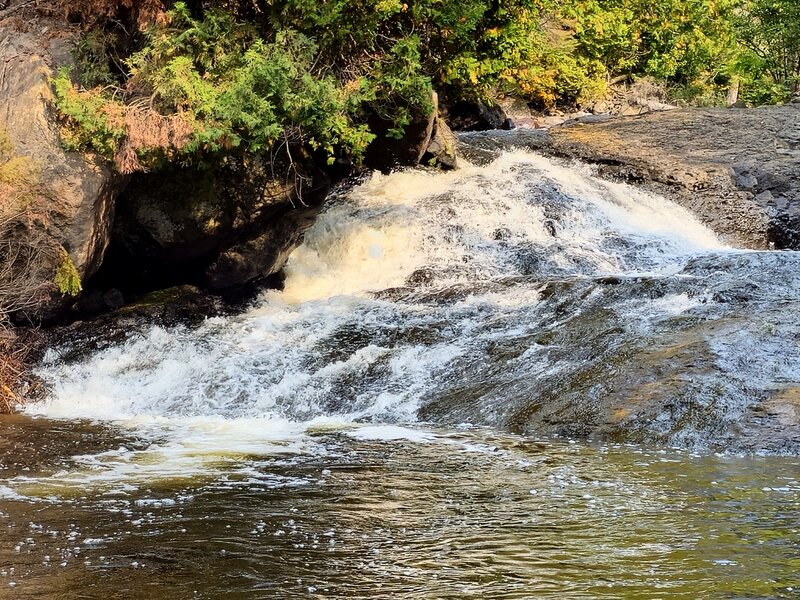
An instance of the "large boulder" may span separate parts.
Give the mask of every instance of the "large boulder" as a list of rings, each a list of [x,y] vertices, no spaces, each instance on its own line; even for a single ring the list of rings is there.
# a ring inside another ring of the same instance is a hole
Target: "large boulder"
[[[445,107],[441,111],[454,131],[484,131],[500,129],[509,130],[514,127],[513,121],[509,119],[501,105],[491,105],[478,101],[469,101],[461,100]]]
[[[420,164],[448,169],[457,168],[457,138],[449,126],[443,113],[447,110],[440,105],[438,94],[432,91],[431,98],[431,111],[427,114],[419,117],[406,127],[404,135],[398,140],[387,135],[392,123],[375,115],[370,121],[370,130],[376,133],[376,139],[370,144],[365,155],[365,166],[371,169],[387,172],[396,167],[415,166]]]
[[[230,160],[223,166],[212,169],[176,168],[157,172],[134,175],[125,191],[119,197],[107,258],[101,270],[91,283],[99,289],[117,288],[130,295],[179,284],[191,283],[210,289],[232,288],[274,274],[282,268],[290,252],[296,247],[328,193],[331,183],[327,175],[316,167],[313,160],[297,150],[290,163],[287,156],[267,162],[258,159]]]
[[[28,24],[25,31],[20,24],[0,19],[0,128],[6,131],[18,156],[29,157],[38,170],[42,193],[33,210],[45,216],[46,233],[53,245],[65,248],[82,281],[88,278],[99,269],[108,242],[114,209],[114,199],[125,181],[101,162],[91,157],[65,151],[60,145],[59,128],[53,117],[51,105],[52,94],[49,79],[60,66],[71,62],[70,52],[74,39],[71,31],[54,29],[52,24]],[[56,293],[40,307],[38,313],[48,313],[64,302]]]
[[[376,136],[365,152],[364,163],[367,168],[386,172],[396,167],[419,165],[430,143],[436,119],[439,113],[438,96],[434,91],[431,97],[431,110],[428,114],[419,116],[406,126],[403,136],[399,138],[394,137],[390,134],[393,127],[393,122],[378,114],[372,114],[368,120],[369,128]]]

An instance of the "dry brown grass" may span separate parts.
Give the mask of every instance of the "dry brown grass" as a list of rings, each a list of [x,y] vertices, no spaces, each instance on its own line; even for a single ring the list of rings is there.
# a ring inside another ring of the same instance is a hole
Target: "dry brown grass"
[[[8,412],[32,392],[35,382],[27,368],[27,362],[36,344],[30,334],[20,335],[13,330],[11,321],[14,314],[34,310],[53,289],[52,278],[56,247],[46,233],[47,221],[45,196],[39,182],[38,169],[32,160],[17,155],[5,131],[0,128],[0,412]]]
[[[118,171],[123,174],[129,174],[146,170],[141,163],[136,150],[152,148],[164,149],[168,152],[181,150],[188,144],[195,129],[185,114],[179,113],[168,115],[162,115],[153,109],[139,106],[134,104],[126,107],[123,122],[126,134],[114,157],[114,162]]]
[[[20,335],[15,332],[11,324],[11,316],[16,312],[34,309],[53,286],[50,282],[51,268],[47,254],[48,243],[44,235],[35,233],[31,237],[19,228],[28,226],[25,222],[29,215],[6,215],[0,222],[0,413],[9,412],[35,391],[37,381],[30,374],[28,361],[37,344],[35,338],[30,332]]]
[[[42,201],[45,195],[40,183],[38,168],[31,159],[16,154],[6,132],[0,127],[0,325],[7,322],[10,314],[34,308],[48,291],[55,249],[46,234],[47,217],[46,212],[47,203]]]
[[[28,331],[22,336],[15,336],[7,331],[0,331],[0,414],[12,412],[27,400],[36,396],[41,389],[41,383],[31,374],[29,366],[33,355],[40,346],[40,338],[34,332]]]
[[[3,214],[0,207],[0,325],[8,321],[11,314],[34,309],[52,289],[53,266],[55,262],[55,248],[43,229],[37,215],[30,210]]]
[[[78,15],[87,27],[105,20],[121,20],[136,23],[141,29],[163,18],[164,14],[164,5],[162,0],[58,0],[62,8],[67,15]]]

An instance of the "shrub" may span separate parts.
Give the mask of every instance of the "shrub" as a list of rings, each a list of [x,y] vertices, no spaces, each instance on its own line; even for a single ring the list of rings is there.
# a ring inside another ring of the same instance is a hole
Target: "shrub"
[[[58,264],[54,278],[54,282],[61,294],[65,296],[76,296],[83,290],[80,276],[74,264],[66,250],[63,247],[59,249],[59,257]]]
[[[65,120],[64,142],[70,149],[91,149],[113,159],[122,173],[157,167],[166,161],[203,162],[216,160],[234,152],[271,152],[279,145],[303,144],[332,158],[337,155],[357,162],[374,136],[365,126],[375,114],[391,124],[389,135],[399,138],[412,119],[430,112],[431,89],[438,88],[451,97],[492,98],[504,93],[522,93],[550,105],[558,95],[577,97],[597,83],[595,63],[571,61],[567,53],[549,49],[542,21],[554,8],[534,2],[517,0],[498,3],[487,0],[422,0],[408,4],[398,0],[328,1],[285,0],[276,2],[231,0],[205,3],[203,11],[195,15],[180,1],[149,25],[139,50],[127,56],[121,85],[104,85],[108,80],[96,55],[97,40],[82,43],[82,67],[72,74],[61,72],[55,81],[56,103]]]
[[[73,85],[70,74],[62,71],[54,82],[56,104],[66,121],[65,144],[72,149],[91,149],[113,159],[122,173],[154,167],[166,160],[203,160],[234,151],[266,152],[279,143],[303,143],[332,155],[335,148],[358,157],[372,138],[364,125],[354,124],[348,112],[355,89],[342,88],[331,76],[314,74],[312,68],[318,48],[308,37],[293,31],[280,31],[271,44],[258,37],[251,26],[236,22],[227,12],[211,11],[198,21],[181,2],[168,14],[164,23],[154,26],[147,34],[147,45],[126,60],[130,73],[124,88],[81,89]]]
[[[44,295],[53,289],[53,266],[57,253],[46,233],[47,219],[44,207],[47,196],[39,181],[39,168],[30,158],[18,156],[14,150],[7,132],[0,127],[0,197],[3,201],[0,205],[0,328],[7,324],[12,314],[35,307]]]
[[[731,33],[729,23],[729,0],[695,0],[688,2],[680,0],[575,0],[567,11],[572,21],[580,54],[602,63],[611,74],[647,75],[689,84],[710,74],[712,78],[730,55]]]
[[[558,103],[583,104],[605,94],[611,78],[651,76],[666,82],[680,102],[710,104],[720,102],[729,81],[740,79],[744,97],[753,103],[784,99],[797,88],[800,80],[800,7],[794,0],[502,0],[324,0],[203,0],[190,3],[166,1],[169,11],[157,0],[62,0],[71,12],[84,15],[92,27],[77,48],[75,72],[59,74],[55,81],[56,103],[65,121],[64,143],[71,149],[91,149],[113,159],[122,173],[153,168],[170,161],[205,163],[236,153],[269,153],[288,145],[304,145],[323,155],[357,161],[373,138],[366,125],[375,115],[390,123],[390,135],[399,138],[410,121],[430,111],[430,90],[437,89],[444,98],[493,100],[504,95],[520,96],[543,109]]]

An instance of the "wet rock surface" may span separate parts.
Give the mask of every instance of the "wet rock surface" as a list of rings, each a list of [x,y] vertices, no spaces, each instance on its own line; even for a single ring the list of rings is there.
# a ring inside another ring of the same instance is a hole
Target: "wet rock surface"
[[[437,116],[435,120],[431,138],[425,153],[420,161],[424,165],[438,166],[443,169],[455,169],[458,165],[458,158],[457,153],[458,141],[456,136],[445,121],[441,116]]]
[[[645,185],[668,196],[691,210],[706,224],[731,243],[751,248],[800,249],[800,104],[752,109],[684,109],[626,117],[588,117],[551,129],[547,135],[520,131],[518,142],[551,154],[578,159],[597,164],[601,175]]]
[[[310,160],[276,160],[269,162],[254,159],[230,161],[220,168],[203,170],[177,169],[136,175],[117,201],[117,212],[111,235],[111,242],[102,268],[90,285],[105,289],[116,286],[126,294],[136,294],[181,284],[191,284],[214,290],[230,289],[275,274],[283,267],[290,252],[296,247],[331,189],[331,179]]]
[[[636,277],[551,280],[540,284],[541,306],[528,316],[542,327],[522,336],[508,336],[483,348],[489,368],[460,364],[461,380],[444,394],[432,394],[422,411],[423,418],[441,422],[456,419],[504,425],[519,433],[747,452],[800,453],[800,411],[798,407],[798,382],[800,378],[800,327],[794,317],[800,307],[800,284],[795,277],[776,282],[775,272],[798,272],[800,253],[779,254],[747,253],[703,257],[692,261],[677,275],[665,278]],[[655,311],[664,311],[653,320]]]
[[[231,302],[220,296],[212,295],[192,285],[183,285],[152,292],[135,299],[125,306],[117,307],[113,312],[76,320],[71,323],[52,327],[41,331],[46,346],[57,349],[59,360],[74,361],[86,358],[92,354],[120,343],[134,335],[141,334],[154,326],[175,328],[196,327],[209,318],[232,313],[242,309],[238,302]]]
[[[384,423],[426,421],[448,426],[470,422],[540,438],[552,436],[675,446],[698,450],[800,454],[800,324],[800,252],[739,251],[725,246],[684,209],[638,189],[592,177],[588,170],[523,151],[509,151],[493,162],[444,174],[420,170],[376,177],[325,209],[290,262],[283,292],[265,293],[248,313],[216,319],[187,321],[132,319],[111,339],[98,333],[116,330],[111,326],[70,341],[48,377],[59,381],[59,401],[70,402],[87,386],[113,386],[115,404],[194,416],[211,409],[227,416],[289,419],[293,423],[311,422],[321,415]]]

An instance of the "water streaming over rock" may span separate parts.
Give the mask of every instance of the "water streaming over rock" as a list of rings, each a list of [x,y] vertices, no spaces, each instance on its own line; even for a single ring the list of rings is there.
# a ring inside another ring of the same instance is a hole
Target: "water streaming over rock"
[[[798,333],[792,317],[800,282],[789,274],[798,260],[796,253],[745,253],[728,248],[686,211],[664,199],[626,185],[598,180],[586,168],[560,164],[523,150],[511,150],[484,164],[445,174],[417,171],[375,176],[329,206],[289,261],[284,292],[267,292],[254,308],[239,316],[212,319],[197,329],[154,327],[81,361],[65,364],[55,351],[41,372],[52,387],[50,399],[28,410],[53,417],[81,417],[131,421],[211,422],[216,429],[247,427],[250,418],[259,432],[294,433],[319,420],[409,423],[419,419],[494,425],[537,434],[591,435],[701,447],[734,443],[738,423],[764,394],[800,381],[797,345],[785,343]]]
[[[338,597],[357,598],[607,598],[792,597],[798,587],[796,514],[800,504],[800,469],[795,458],[713,456],[712,449],[782,454],[800,450],[800,323],[800,256],[795,253],[747,252],[727,247],[690,214],[657,195],[595,178],[586,167],[555,162],[493,138],[491,155],[450,174],[415,170],[373,177],[330,203],[288,262],[285,290],[267,292],[242,315],[211,318],[198,327],[146,326],[88,355],[67,347],[52,350],[39,371],[51,388],[47,399],[26,409],[29,416],[1,418],[0,518],[8,527],[0,553],[0,575],[21,597],[232,598]],[[642,449],[614,442],[678,445],[683,451]],[[551,436],[603,439],[606,445],[571,444]]]

